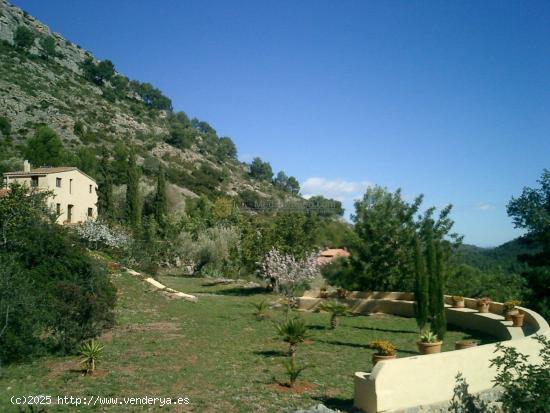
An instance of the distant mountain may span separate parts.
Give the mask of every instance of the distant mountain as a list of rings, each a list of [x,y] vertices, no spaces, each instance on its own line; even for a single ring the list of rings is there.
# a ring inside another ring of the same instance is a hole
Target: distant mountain
[[[517,256],[524,254],[531,254],[538,251],[537,245],[526,237],[521,237],[494,248],[482,248],[475,246],[466,244],[461,246],[454,257],[458,263],[466,264],[479,269],[485,272],[494,272],[519,273],[526,269],[526,265],[517,260]]]
[[[173,113],[171,100],[152,85],[129,79],[114,70],[114,65],[109,61],[100,62],[90,53],[50,29],[35,18],[4,0],[0,0],[0,160],[0,173],[8,165],[22,163],[24,145],[39,125],[48,125],[59,135],[65,148],[76,154],[83,151],[96,157],[104,146],[111,152],[114,160],[121,159],[129,148],[134,148],[144,173],[143,182],[144,193],[153,189],[153,175],[160,163],[164,164],[169,183],[169,197],[173,205],[182,205],[185,198],[204,194],[210,197],[229,196],[242,201],[249,202],[265,199],[293,199],[296,192],[272,183],[270,179],[253,179],[249,172],[249,166],[237,160],[235,145],[230,138],[218,136],[214,128],[204,121],[188,118],[184,112]]]

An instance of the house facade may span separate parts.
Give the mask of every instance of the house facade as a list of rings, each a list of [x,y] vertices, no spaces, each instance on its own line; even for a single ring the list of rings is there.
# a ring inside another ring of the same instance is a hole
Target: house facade
[[[50,167],[32,168],[28,161],[24,161],[24,171],[10,172],[4,173],[5,182],[8,186],[13,183],[18,183],[33,188],[53,191],[53,197],[49,198],[47,202],[58,217],[56,222],[63,224],[78,223],[97,218],[97,185],[95,180],[75,167]]]

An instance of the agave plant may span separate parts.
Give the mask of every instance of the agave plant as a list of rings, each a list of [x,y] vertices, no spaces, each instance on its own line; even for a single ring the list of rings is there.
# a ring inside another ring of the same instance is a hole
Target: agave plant
[[[101,343],[93,339],[83,345],[80,349],[80,354],[82,358],[79,364],[84,364],[86,369],[86,373],[93,373],[98,363],[102,356],[104,347]]]
[[[289,387],[293,387],[296,381],[302,372],[307,368],[312,367],[310,366],[296,363],[294,356],[288,360],[283,361],[283,365],[289,378]]]
[[[268,311],[269,307],[267,302],[266,300],[262,300],[262,301],[256,303],[252,303],[252,305],[255,309],[254,314],[258,319],[262,319],[268,317],[269,313]]]
[[[330,322],[330,328],[335,329],[338,325],[338,316],[344,316],[349,313],[349,308],[347,304],[341,303],[335,300],[325,303],[321,304],[320,309],[327,312],[331,313]]]
[[[276,327],[277,333],[283,338],[281,339],[289,344],[289,348],[288,352],[289,356],[294,357],[296,352],[297,346],[300,343],[304,341],[308,334],[308,328],[302,319],[296,317],[277,324],[276,323]]]
[[[426,330],[422,332],[421,331],[420,340],[423,343],[435,343],[439,341],[437,334],[436,334],[430,330]]]

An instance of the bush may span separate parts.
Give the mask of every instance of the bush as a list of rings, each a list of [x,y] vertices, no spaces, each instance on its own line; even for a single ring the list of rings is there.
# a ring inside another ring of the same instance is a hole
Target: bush
[[[8,137],[11,133],[11,125],[10,120],[3,116],[0,116],[0,134],[1,132],[3,136]]]
[[[56,44],[55,39],[51,36],[45,36],[40,39],[40,45],[42,49],[46,56],[51,57],[55,57],[57,53],[56,52]]]
[[[448,410],[455,413],[514,413],[518,412],[527,413],[534,413],[547,412],[550,405],[550,339],[541,335],[537,335],[532,338],[538,341],[541,346],[539,351],[540,363],[535,364],[529,363],[529,357],[519,352],[513,347],[507,347],[501,343],[497,343],[497,351],[502,353],[490,361],[492,366],[496,366],[497,374],[494,380],[495,386],[501,388],[502,392],[497,401],[500,406],[489,405],[478,396],[470,394],[467,383],[460,373],[456,377],[457,383],[454,390],[454,395]]]
[[[75,352],[77,343],[96,336],[105,328],[111,326],[114,320],[113,308],[116,300],[116,291],[108,278],[106,269],[88,255],[77,239],[65,228],[54,223],[55,218],[46,206],[45,199],[51,194],[40,192],[30,192],[26,187],[12,185],[8,195],[0,199],[0,229],[4,235],[0,247],[0,318],[2,322],[0,329],[0,363],[23,359],[48,351]]]
[[[13,38],[15,46],[22,49],[28,49],[33,46],[36,37],[33,31],[29,29],[25,26],[18,26],[14,33],[14,37]]]

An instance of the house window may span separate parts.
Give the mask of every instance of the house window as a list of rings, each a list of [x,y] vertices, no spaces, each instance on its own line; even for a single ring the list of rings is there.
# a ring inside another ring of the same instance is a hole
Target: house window
[[[61,215],[61,205],[62,204],[58,203],[56,205],[56,212],[58,216]]]
[[[69,192],[71,195],[72,191],[72,179],[70,179],[69,182]]]
[[[89,192],[91,195],[92,191],[92,185],[89,185]]]
[[[88,217],[93,217],[93,208],[88,208]]]
[[[38,187],[39,178],[37,176],[33,176],[32,178],[31,176],[31,186],[34,187]]]
[[[62,178],[56,178],[56,187],[61,188],[61,186]]]

